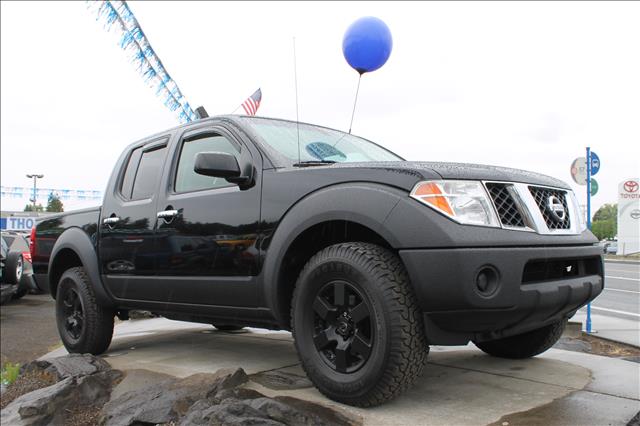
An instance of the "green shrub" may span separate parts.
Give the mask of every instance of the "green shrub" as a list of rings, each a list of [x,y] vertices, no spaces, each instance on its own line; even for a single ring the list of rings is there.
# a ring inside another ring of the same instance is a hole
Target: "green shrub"
[[[17,378],[19,374],[20,370],[20,363],[14,363],[6,362],[0,372],[0,382],[5,385],[9,385],[13,383]]]

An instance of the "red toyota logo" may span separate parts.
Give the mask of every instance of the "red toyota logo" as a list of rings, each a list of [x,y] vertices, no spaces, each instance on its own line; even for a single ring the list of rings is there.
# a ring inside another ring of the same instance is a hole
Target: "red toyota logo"
[[[625,191],[630,193],[634,193],[638,191],[639,185],[636,181],[628,180],[630,181],[625,182],[624,185],[624,189]]]

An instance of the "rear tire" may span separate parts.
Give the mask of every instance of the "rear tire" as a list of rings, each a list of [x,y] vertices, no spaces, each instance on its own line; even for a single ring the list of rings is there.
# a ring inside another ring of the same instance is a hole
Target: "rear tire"
[[[292,327],[295,344],[303,367],[310,379],[321,392],[335,401],[362,407],[374,406],[394,398],[411,386],[422,375],[429,349],[424,334],[422,318],[405,269],[397,255],[374,244],[353,242],[333,245],[322,250],[310,259],[300,274],[294,293],[292,307]]]
[[[5,267],[3,279],[5,283],[19,285],[21,280],[24,268],[24,262],[22,254],[14,251],[8,253],[5,263]]]
[[[566,319],[526,333],[491,341],[474,343],[479,349],[488,354],[496,357],[512,359],[521,359],[533,357],[549,349],[559,340],[566,326],[567,320]]]
[[[71,353],[89,353],[96,355],[103,353],[109,346],[112,338],[114,322],[114,312],[99,305],[96,301],[95,294],[90,279],[82,267],[73,267],[64,272],[58,284],[56,300],[56,317],[59,334],[66,349]]]

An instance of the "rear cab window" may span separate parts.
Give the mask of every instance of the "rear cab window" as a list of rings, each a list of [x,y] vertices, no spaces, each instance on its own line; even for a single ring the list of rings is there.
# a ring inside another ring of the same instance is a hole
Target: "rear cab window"
[[[155,144],[151,147],[146,146],[137,148],[132,151],[122,178],[120,189],[121,196],[126,200],[139,200],[152,198],[161,175],[167,151],[166,140],[162,145]]]

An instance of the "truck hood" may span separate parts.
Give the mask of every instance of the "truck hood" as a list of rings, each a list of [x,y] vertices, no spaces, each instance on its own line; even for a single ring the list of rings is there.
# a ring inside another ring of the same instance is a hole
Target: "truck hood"
[[[522,170],[496,166],[460,163],[432,162],[397,161],[399,162],[374,162],[352,163],[338,163],[325,167],[332,169],[340,169],[347,168],[357,170],[383,170],[411,176],[418,180],[437,179],[482,180],[495,181],[516,182],[570,189],[566,183],[558,179],[541,174]]]

